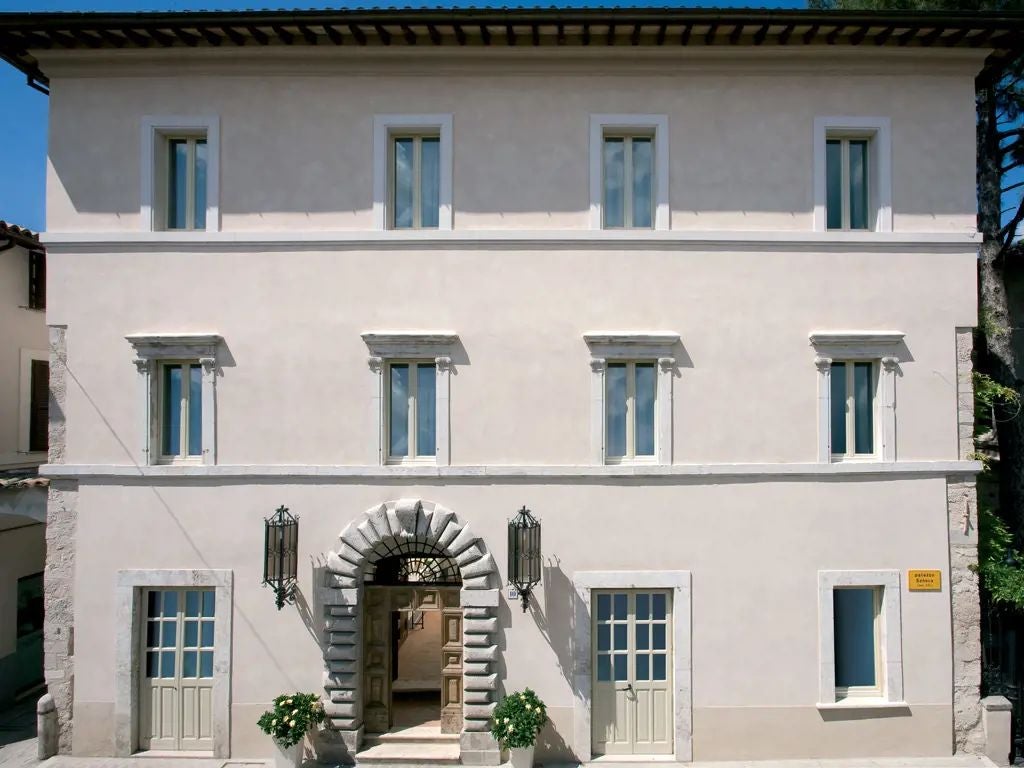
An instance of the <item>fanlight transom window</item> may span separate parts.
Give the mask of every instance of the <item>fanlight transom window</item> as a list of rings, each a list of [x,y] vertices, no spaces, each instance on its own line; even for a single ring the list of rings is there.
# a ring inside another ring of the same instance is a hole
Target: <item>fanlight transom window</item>
[[[386,551],[372,563],[367,565],[364,575],[364,583],[380,585],[430,584],[435,585],[461,585],[461,577],[457,563],[436,546],[427,542],[408,539],[385,545]]]

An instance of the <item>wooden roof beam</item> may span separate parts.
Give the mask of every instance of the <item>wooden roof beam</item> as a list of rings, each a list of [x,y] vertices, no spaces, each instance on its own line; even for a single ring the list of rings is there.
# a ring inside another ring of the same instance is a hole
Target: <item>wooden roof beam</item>
[[[409,25],[403,24],[401,27],[404,39],[408,45],[417,45],[417,36],[414,30]]]
[[[710,26],[708,31],[705,36],[705,44],[710,45],[714,44],[715,39],[718,26],[717,22],[712,22]]]
[[[769,30],[769,24],[763,24],[753,36],[753,41],[755,45],[759,45],[763,44]]]
[[[606,45],[613,45],[615,40],[615,23],[609,23],[608,28],[606,39]]]
[[[297,27],[299,32],[309,45],[318,45],[319,41],[319,37],[311,28],[306,25],[299,24]]]
[[[237,29],[229,25],[222,25],[220,28],[223,33],[231,42],[237,46],[244,46],[246,42],[246,37],[240,33]]]
[[[383,45],[388,46],[391,44],[392,38],[391,33],[380,24],[373,25],[376,32]]]
[[[785,45],[787,44],[795,29],[795,25],[789,23],[780,33],[777,40],[780,45]]]
[[[453,24],[452,27],[458,43],[461,47],[467,44],[467,37],[465,32],[459,24]]]
[[[813,24],[804,34],[802,39],[804,44],[807,45],[813,41],[817,34],[821,26],[817,24]]]
[[[631,45],[635,46],[639,46],[642,27],[640,24],[635,24],[632,32],[630,36],[630,41]]]
[[[846,25],[837,25],[833,30],[826,35],[826,43],[829,45],[834,45],[839,37],[841,32],[845,30]]]
[[[442,37],[440,33],[434,24],[429,24],[425,27],[427,28],[428,35],[431,41],[435,45],[441,45],[442,41]]]
[[[490,31],[486,25],[482,24],[478,26],[483,44],[489,46],[491,43],[491,35]]]
[[[956,45],[965,39],[970,29],[965,27],[944,38],[943,37],[943,42],[948,48]]]
[[[557,23],[557,45],[566,45],[566,35],[564,25],[563,23]]]
[[[688,45],[691,37],[693,25],[691,24],[686,24],[680,35],[680,45],[684,46]]]
[[[133,43],[133,44],[143,48],[148,48],[151,43],[154,42],[152,36],[144,35],[133,29],[126,28],[121,30],[125,37]]]
[[[591,41],[590,26],[587,22],[582,27],[582,34],[581,39],[584,46],[589,46]]]
[[[891,37],[895,30],[895,27],[890,25],[875,36],[873,42],[879,46],[883,45]]]
[[[850,34],[849,41],[852,45],[860,45],[864,40],[870,30],[870,25],[863,25],[851,35]]]
[[[257,27],[248,24],[247,29],[252,37],[261,45],[269,45],[269,36]]]
[[[979,47],[987,42],[991,37],[994,31],[992,28],[986,28],[980,33],[971,37],[969,43],[971,47]]]
[[[531,41],[533,46],[539,46],[540,42],[539,25],[534,23],[531,29]]]
[[[219,47],[223,41],[223,37],[215,32],[204,27],[197,27],[200,34],[208,43],[216,47]]]
[[[510,46],[515,46],[516,42],[516,34],[514,28],[512,24],[506,24],[506,44]]]
[[[69,33],[74,40],[79,43],[91,48],[99,48],[102,44],[102,40],[93,34],[78,30],[69,30]]]
[[[359,45],[367,45],[367,37],[361,28],[355,24],[348,24],[349,30]]]
[[[912,27],[900,35],[897,40],[899,46],[905,46],[919,33],[920,29],[919,27]]]
[[[661,24],[656,35],[656,44],[661,47],[664,43],[667,35],[667,24]]]
[[[177,38],[186,45],[190,47],[196,47],[199,41],[199,37],[184,30],[179,28],[173,28],[172,31]]]
[[[272,29],[279,39],[287,45],[294,45],[294,35],[280,25],[272,25]]]
[[[733,30],[730,34],[729,39],[729,43],[732,45],[736,45],[739,41],[742,35],[744,28],[744,24],[736,24]]]
[[[123,48],[128,42],[124,36],[118,35],[107,29],[98,29],[97,32],[102,39],[109,44],[117,48]]]
[[[921,38],[922,45],[929,47],[931,46],[940,39],[944,30],[942,27],[938,27],[931,32]]]

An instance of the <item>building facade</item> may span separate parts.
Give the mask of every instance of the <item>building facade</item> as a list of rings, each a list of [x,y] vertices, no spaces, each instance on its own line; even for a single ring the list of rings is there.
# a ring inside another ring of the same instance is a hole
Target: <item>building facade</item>
[[[973,79],[1020,27],[1013,18],[626,10],[0,17],[6,54],[51,95],[47,202],[52,396],[49,518],[71,545],[48,571],[47,678],[61,717],[61,749],[84,755],[123,755],[149,749],[261,758],[273,749],[255,721],[278,693],[320,692],[329,718],[308,746],[323,761],[386,760],[396,736],[430,733],[438,755],[497,765],[489,715],[502,695],[530,686],[550,708],[536,759],[588,761],[598,755],[666,755],[685,760],[950,754],[980,749],[980,659],[972,434],[971,331],[977,322]],[[524,613],[509,587],[508,522],[525,505],[542,524],[542,574]],[[282,506],[298,519],[297,580],[282,610],[264,583],[268,519]]]

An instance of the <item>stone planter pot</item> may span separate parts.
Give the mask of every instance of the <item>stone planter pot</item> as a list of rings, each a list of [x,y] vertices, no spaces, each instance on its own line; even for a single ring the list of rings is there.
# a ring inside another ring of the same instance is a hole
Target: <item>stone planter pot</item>
[[[284,747],[274,739],[275,750],[274,757],[274,768],[300,768],[303,756],[303,742],[301,741],[290,747]]]
[[[510,748],[510,760],[512,768],[532,768],[535,746],[531,746],[522,748]]]

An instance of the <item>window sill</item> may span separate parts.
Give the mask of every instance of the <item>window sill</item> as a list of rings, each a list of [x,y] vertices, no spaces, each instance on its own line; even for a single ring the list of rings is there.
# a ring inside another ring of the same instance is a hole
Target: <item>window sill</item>
[[[606,466],[656,466],[660,463],[656,457],[647,457],[621,458],[617,457],[615,458],[606,458],[604,462]]]
[[[385,461],[385,466],[425,466],[429,467],[438,465],[435,457],[417,457],[415,458],[390,458]]]
[[[883,462],[882,458],[876,454],[864,455],[845,455],[833,454],[831,458],[831,463],[862,463]]]
[[[174,457],[162,457],[154,462],[154,466],[180,466],[184,467],[193,466],[203,466],[204,462],[201,456],[197,457],[182,458]]]
[[[818,710],[856,710],[860,709],[871,710],[887,710],[910,709],[906,701],[892,701],[871,697],[858,698],[854,697],[832,702],[820,702],[815,705]]]

